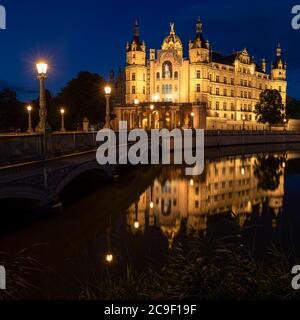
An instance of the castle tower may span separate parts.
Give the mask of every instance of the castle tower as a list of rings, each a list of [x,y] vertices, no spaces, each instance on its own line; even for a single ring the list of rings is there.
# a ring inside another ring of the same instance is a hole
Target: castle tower
[[[147,97],[147,77],[146,54],[146,49],[145,42],[140,40],[139,33],[139,28],[137,20],[134,27],[134,35],[133,39],[131,43],[127,43],[126,54],[126,66],[125,70],[126,76],[126,104],[132,104],[136,98],[141,102],[145,102]]]
[[[201,21],[199,17],[196,26],[196,35],[195,39],[189,42],[189,55],[190,63],[205,62],[209,62],[209,53],[210,45],[208,40],[205,41],[203,35],[202,30],[203,32],[203,26]]]
[[[272,73],[271,71],[272,80],[286,80],[286,64],[283,59],[282,56],[282,50],[280,46],[280,44],[278,44],[278,48],[276,50],[276,57],[274,62],[272,63],[271,67]]]
[[[278,44],[278,46],[276,50],[276,57],[274,62],[272,63],[271,68],[271,78],[273,86],[272,85],[273,89],[277,89],[281,94],[284,105],[286,105],[286,90],[287,92],[286,71],[287,67],[286,63],[282,57],[282,50],[280,46],[280,44]]]

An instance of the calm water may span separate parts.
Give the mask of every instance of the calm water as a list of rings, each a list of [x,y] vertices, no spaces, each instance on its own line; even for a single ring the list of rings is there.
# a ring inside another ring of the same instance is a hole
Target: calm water
[[[96,274],[108,268],[117,273],[124,271],[129,263],[136,270],[141,271],[150,263],[155,266],[162,266],[166,253],[172,249],[175,243],[197,235],[204,238],[213,237],[225,237],[232,232],[230,221],[234,220],[242,228],[249,231],[245,234],[251,243],[255,240],[255,255],[261,256],[270,244],[277,243],[286,251],[294,250],[298,255],[300,250],[300,223],[299,200],[300,172],[300,153],[293,152],[247,155],[206,160],[204,175],[192,178],[184,176],[184,167],[148,167],[125,169],[120,171],[119,179],[104,186],[89,175],[78,178],[69,185],[60,196],[63,206],[62,214],[43,216],[26,223],[27,217],[22,217],[23,212],[21,208],[15,214],[13,220],[7,219],[1,224],[0,252],[4,252],[4,263],[8,265],[13,264],[16,258],[21,256],[32,257],[39,263],[39,272],[29,270],[25,275],[40,291],[38,298],[58,298],[73,297],[77,294],[76,287],[86,283],[93,283]],[[2,202],[2,214],[14,211],[12,203]],[[32,297],[29,289],[27,297]],[[19,226],[15,221],[22,221]],[[44,270],[44,277],[39,273]]]

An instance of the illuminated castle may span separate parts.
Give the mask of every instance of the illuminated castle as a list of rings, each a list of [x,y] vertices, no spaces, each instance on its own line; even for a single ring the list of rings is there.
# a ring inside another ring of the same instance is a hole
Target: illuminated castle
[[[170,34],[165,37],[160,50],[150,49],[147,58],[146,43],[140,39],[139,26],[135,23],[133,40],[126,46],[125,92],[120,93],[125,96],[121,105],[115,107],[114,111],[117,117],[114,126],[118,124],[119,120],[126,120],[130,128],[138,127],[142,128],[186,128],[192,125],[196,128],[219,129],[241,129],[243,124],[246,129],[263,129],[263,125],[256,123],[253,111],[261,93],[265,89],[276,89],[281,93],[284,105],[286,101],[286,64],[282,57],[282,52],[279,44],[276,53],[276,57],[271,66],[270,74],[267,70],[267,65],[265,59],[261,59],[260,65],[255,63],[254,58],[250,56],[246,48],[242,50],[229,55],[225,55],[212,51],[210,42],[204,38],[202,23],[199,19],[196,25],[196,33],[193,40],[188,43],[188,59],[183,56],[183,43],[177,34],[173,22],[171,25]]]

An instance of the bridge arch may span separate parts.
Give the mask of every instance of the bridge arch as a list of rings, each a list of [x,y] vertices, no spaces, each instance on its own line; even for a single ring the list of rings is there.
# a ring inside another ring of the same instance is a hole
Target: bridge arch
[[[55,193],[58,195],[68,184],[81,175],[90,171],[98,171],[103,173],[104,177],[109,178],[111,178],[115,169],[112,166],[108,165],[104,166],[100,166],[98,163],[93,161],[93,162],[86,163],[75,168],[58,183]]]

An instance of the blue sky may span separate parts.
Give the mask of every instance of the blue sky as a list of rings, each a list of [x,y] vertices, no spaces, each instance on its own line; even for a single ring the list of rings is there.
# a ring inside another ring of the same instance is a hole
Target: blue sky
[[[65,0],[21,1],[12,0],[6,1],[0,0],[0,4],[6,6],[7,16],[7,30],[0,31],[1,50],[0,55],[0,87],[9,86],[16,88],[21,99],[28,100],[38,95],[37,91],[38,85],[35,75],[34,62],[41,57],[48,60],[50,65],[49,76],[47,83],[48,88],[55,93],[80,71],[85,70],[99,73],[106,77],[111,69],[116,70],[125,63],[125,46],[127,41],[132,39],[134,19],[139,21],[141,36],[146,42],[147,49],[160,47],[163,39],[169,32],[169,22],[175,22],[175,31],[181,37],[187,53],[187,45],[190,38],[194,37],[196,20],[199,15],[204,23],[204,36],[209,39],[214,50],[226,54],[246,47],[259,63],[260,57],[265,57],[269,66],[274,57],[277,44],[280,41],[288,67],[288,94],[300,99],[300,56],[300,31],[293,30],[291,26],[291,9],[297,3],[288,0],[236,1],[193,1],[189,0],[141,1],[102,1],[98,0],[74,1]]]

